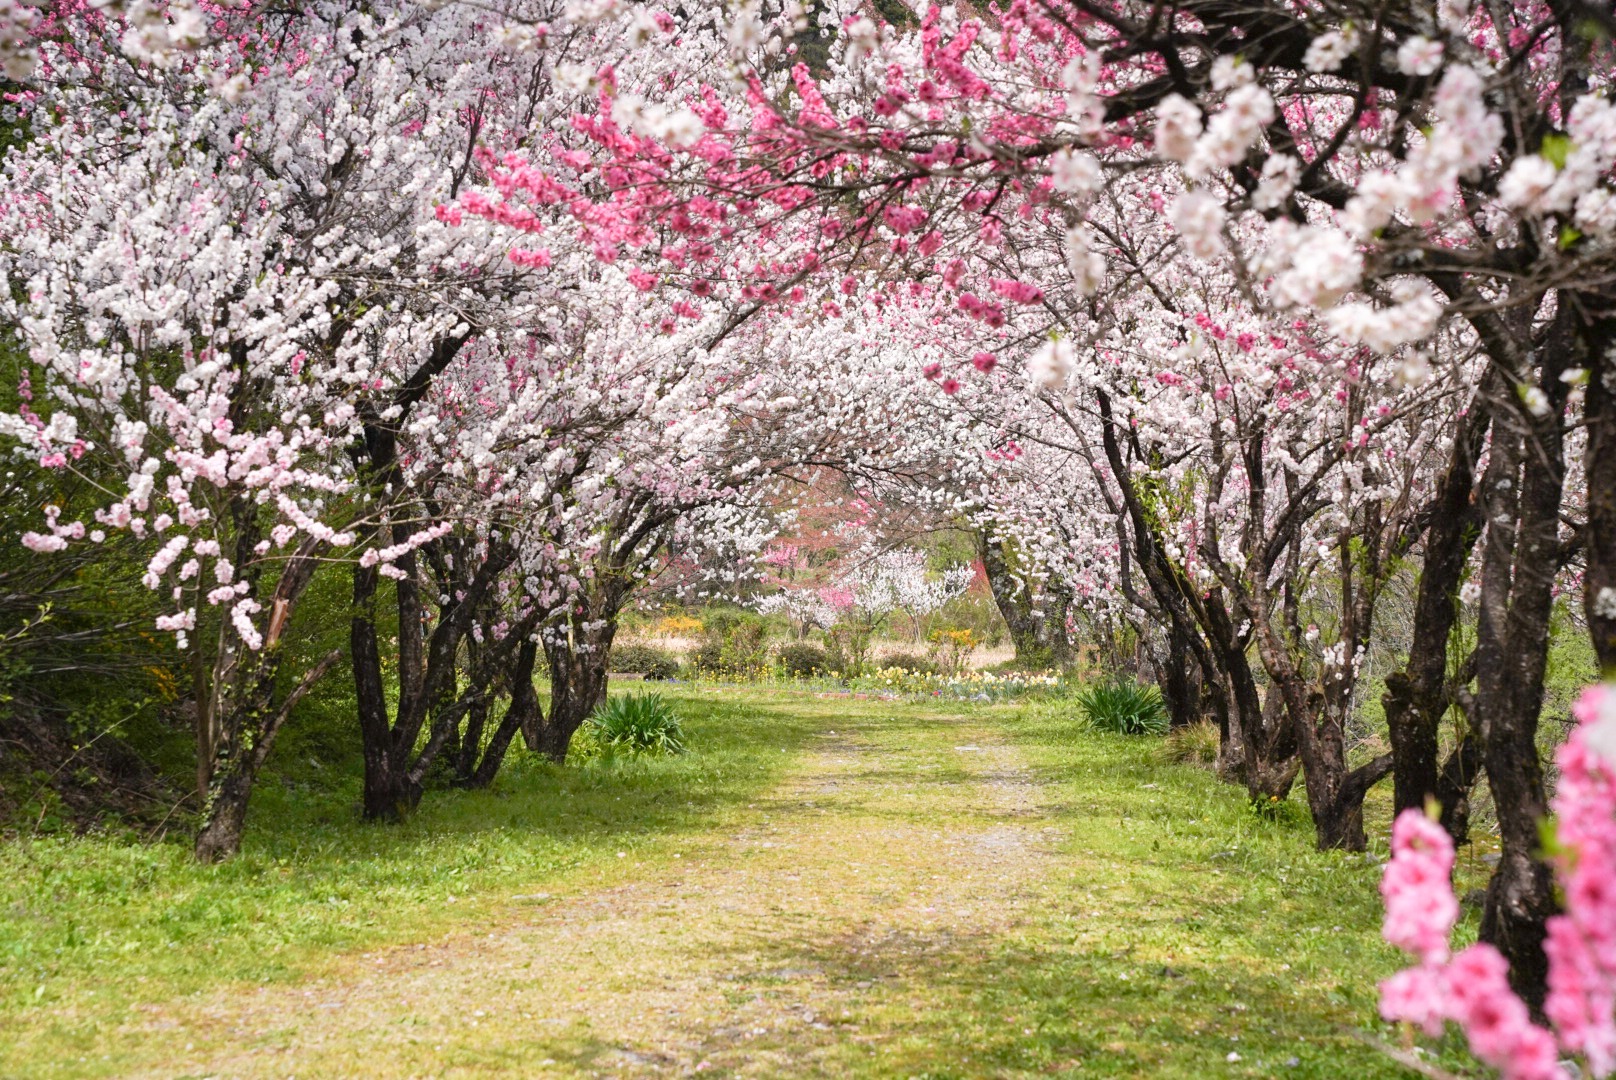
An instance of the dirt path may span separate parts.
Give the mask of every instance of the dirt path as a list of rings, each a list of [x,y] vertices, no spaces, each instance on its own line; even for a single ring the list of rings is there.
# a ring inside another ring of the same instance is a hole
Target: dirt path
[[[827,733],[785,784],[751,808],[740,826],[640,868],[624,863],[619,879],[593,890],[512,898],[508,920],[433,944],[352,957],[312,983],[222,994],[154,1009],[126,1034],[188,1049],[139,1075],[250,1076],[704,1075],[747,1076],[882,1074],[882,1056],[918,1036],[920,1014],[947,1007],[954,974],[980,949],[1014,934],[1043,894],[1057,832],[1044,815],[1049,799],[1012,748],[965,720],[935,719],[890,730],[864,718],[855,732]]]

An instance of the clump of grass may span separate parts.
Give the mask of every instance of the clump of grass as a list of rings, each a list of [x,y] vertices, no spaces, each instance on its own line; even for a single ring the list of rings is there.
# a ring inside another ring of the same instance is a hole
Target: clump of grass
[[[610,699],[595,710],[588,722],[595,740],[603,747],[632,754],[680,754],[686,751],[683,731],[677,715],[659,693],[625,694]]]
[[[1202,720],[1173,730],[1168,733],[1165,750],[1166,758],[1173,763],[1186,764],[1207,768],[1215,767],[1219,754],[1221,742],[1219,729],[1214,722]]]
[[[1158,688],[1123,679],[1110,679],[1081,689],[1076,696],[1088,727],[1097,732],[1127,735],[1166,735],[1170,723]]]

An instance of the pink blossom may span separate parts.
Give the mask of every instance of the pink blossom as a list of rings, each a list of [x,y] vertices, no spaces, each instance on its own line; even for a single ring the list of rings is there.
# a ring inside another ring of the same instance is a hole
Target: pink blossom
[[[1448,991],[1445,968],[1439,964],[1424,964],[1401,971],[1381,983],[1380,1014],[1388,1021],[1413,1023],[1433,1037],[1439,1035],[1447,1018],[1446,1005]]]
[[[67,540],[60,536],[42,534],[30,531],[21,535],[21,543],[30,550],[40,553],[49,553],[64,550],[67,546]]]
[[[1558,817],[1557,841],[1568,854],[1556,860],[1557,873],[1565,893],[1566,913],[1549,919],[1545,949],[1550,961],[1545,1011],[1567,1048],[1583,1054],[1594,1076],[1605,1077],[1616,1069],[1616,900],[1616,692],[1607,684],[1587,688],[1573,708],[1579,725],[1555,755],[1562,774],[1551,806]]]
[[[1025,304],[1037,304],[1043,300],[1043,290],[1030,283],[1007,279],[993,279],[988,283],[994,292],[1016,303]]]
[[[1558,1066],[1555,1042],[1549,1032],[1531,1023],[1529,1011],[1509,987],[1507,979],[1508,964],[1493,946],[1482,943],[1470,947],[1453,957],[1446,974],[1449,994],[1448,1014],[1466,1033],[1472,1052],[1484,1062],[1499,1069],[1504,1080],[1558,1080],[1565,1076]]]
[[[1386,909],[1382,936],[1390,943],[1418,957],[1425,964],[1442,963],[1449,955],[1449,937],[1460,912],[1449,881],[1455,859],[1452,841],[1444,829],[1419,810],[1409,809],[1400,814],[1394,823],[1392,839],[1393,856],[1385,870],[1380,887]]]

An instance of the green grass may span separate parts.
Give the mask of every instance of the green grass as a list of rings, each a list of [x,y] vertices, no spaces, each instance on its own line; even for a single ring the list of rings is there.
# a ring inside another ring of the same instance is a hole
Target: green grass
[[[492,916],[510,894],[656,846],[666,839],[710,828],[777,778],[810,729],[810,720],[783,709],[720,697],[683,700],[680,706],[694,755],[616,762],[607,767],[555,769],[517,751],[491,791],[430,791],[417,814],[400,826],[366,825],[357,820],[358,777],[346,775],[327,788],[267,775],[255,793],[242,855],[218,867],[197,866],[186,838],[145,846],[120,837],[46,838],[0,843],[0,1028],[20,1036],[0,1040],[0,1076],[26,1075],[40,1052],[72,1045],[84,1031],[123,1017],[131,1005],[229,982],[270,983],[300,977],[328,954],[389,942],[424,940]]]
[[[1312,851],[1312,830],[1304,812],[1273,819],[1252,813],[1238,789],[1221,783],[1206,770],[1165,764],[1161,743],[1118,735],[1065,736],[1070,721],[1050,710],[1031,710],[1007,728],[1035,766],[1064,797],[1053,818],[1070,828],[1068,904],[1037,931],[1043,948],[1008,947],[980,991],[981,1008],[989,1013],[1014,1000],[1037,1039],[1004,1044],[1002,1063],[1083,1059],[1083,1075],[1357,1077],[1409,1075],[1357,1039],[1353,1031],[1376,1031],[1376,983],[1402,964],[1398,955],[1378,939],[1381,910],[1377,889],[1385,844],[1362,856]],[[1374,836],[1383,837],[1389,821],[1375,821]]]
[[[493,792],[434,792],[402,827],[368,827],[355,820],[356,782],[268,781],[255,804],[243,857],[218,868],[195,867],[181,843],[142,846],[113,837],[19,841],[0,849],[0,1076],[116,1075],[152,1065],[155,1035],[121,1036],[117,1027],[155,1007],[182,1018],[197,1000],[230,1009],[235,987],[351,984],[369,947],[543,931],[521,895],[593,896],[621,913],[622,925],[578,957],[524,952],[573,940],[572,931],[512,947],[537,962],[531,992],[491,974],[480,1029],[432,1029],[434,1009],[417,1002],[415,1018],[383,1021],[384,1042],[369,1044],[363,1009],[332,1016],[340,1032],[301,1043],[308,1053],[391,1065],[386,1075],[478,1074],[468,1063],[497,1061],[517,1075],[574,1075],[629,1068],[613,1057],[631,1034],[658,1046],[661,1010],[636,1011],[635,994],[681,977],[682,1022],[730,1032],[747,1009],[765,1034],[716,1035],[702,1048],[717,1075],[965,1077],[1396,1077],[1408,1075],[1358,1036],[1398,1037],[1375,1018],[1375,984],[1402,963],[1378,938],[1381,842],[1368,855],[1316,854],[1305,812],[1259,816],[1206,770],[1169,762],[1162,740],[1082,732],[1071,701],[984,705],[862,700],[801,692],[683,687],[668,691],[684,721],[692,753],[558,771],[517,755]],[[971,915],[937,925],[930,906],[972,874]],[[538,1027],[514,1008],[581,1011],[573,1027]],[[549,964],[621,964],[598,980],[573,969],[555,990]],[[229,1046],[236,1034],[193,1024],[183,1037]],[[272,1063],[282,1074],[323,1075],[318,1059]],[[1384,798],[1370,803],[1370,834],[1380,841],[1388,824]],[[826,1023],[781,1022],[807,1001]],[[975,752],[1008,743],[1015,770]],[[397,1023],[424,1024],[430,1035],[398,1042]],[[294,998],[284,1023],[320,1023]],[[1463,1060],[1449,1039],[1436,1060],[1454,1068]],[[664,924],[649,918],[667,904],[683,904]]]

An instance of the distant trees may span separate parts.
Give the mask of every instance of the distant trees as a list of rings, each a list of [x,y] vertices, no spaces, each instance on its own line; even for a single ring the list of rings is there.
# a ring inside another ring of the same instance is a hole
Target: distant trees
[[[873,638],[892,616],[901,613],[916,623],[966,591],[975,577],[974,567],[964,564],[952,566],[935,575],[929,572],[927,554],[912,547],[885,547],[874,532],[851,523],[842,532],[843,547],[834,564],[821,568],[813,578],[777,580],[778,591],[767,593],[757,600],[757,609],[766,614],[780,612],[825,630],[849,675],[861,675],[869,661]]]

